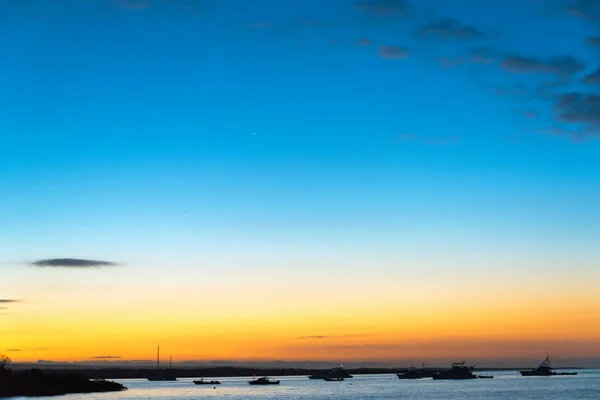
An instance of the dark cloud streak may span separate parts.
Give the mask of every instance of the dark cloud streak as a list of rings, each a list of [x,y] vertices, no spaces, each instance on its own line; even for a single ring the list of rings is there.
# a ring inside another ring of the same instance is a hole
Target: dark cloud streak
[[[600,134],[600,95],[590,94],[578,92],[572,92],[557,95],[554,105],[554,109],[557,120],[562,122],[580,124],[585,126],[585,132],[594,135]]]
[[[543,59],[518,55],[513,55],[505,58],[501,63],[502,68],[509,72],[523,74],[551,74],[560,77],[568,77],[576,74],[584,69],[584,65],[573,56],[559,56]]]
[[[366,13],[381,17],[398,16],[405,16],[412,8],[411,4],[405,0],[362,0],[354,3],[354,9],[357,11]]]
[[[122,357],[120,356],[115,356],[108,355],[104,356],[95,356],[89,358],[91,359],[119,359]]]
[[[419,35],[424,38],[432,38],[446,40],[464,40],[480,38],[485,36],[484,32],[473,26],[461,24],[457,19],[451,18],[445,18],[423,26],[419,31]]]
[[[406,58],[410,55],[410,51],[406,48],[398,46],[379,46],[379,55],[381,58],[394,59]]]
[[[98,268],[105,267],[118,266],[119,264],[111,262],[105,261],[93,260],[81,259],[63,258],[61,259],[45,259],[36,261],[30,264],[36,267],[43,267],[66,268]]]

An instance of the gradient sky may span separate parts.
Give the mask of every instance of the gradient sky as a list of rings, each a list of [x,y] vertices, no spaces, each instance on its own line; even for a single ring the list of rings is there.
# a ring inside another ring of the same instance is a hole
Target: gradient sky
[[[325,360],[397,362],[462,359],[480,360],[570,358],[600,357],[600,7],[597,0],[362,0],[296,1],[254,0],[3,0],[0,7],[0,349],[16,361],[81,360],[108,355],[132,360],[152,358],[157,344],[177,360]],[[78,267],[34,266],[33,262],[57,258],[109,261],[119,266]]]

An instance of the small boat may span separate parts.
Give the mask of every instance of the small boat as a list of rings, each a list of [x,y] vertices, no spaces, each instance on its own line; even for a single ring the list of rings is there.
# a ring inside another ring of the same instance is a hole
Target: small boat
[[[342,366],[339,367],[333,368],[331,370],[318,372],[312,375],[308,376],[309,379],[315,379],[336,378],[343,378],[345,379],[350,378],[354,378],[348,371],[344,370]]]
[[[279,380],[275,381],[269,380],[269,378],[265,376],[266,377],[264,377],[249,381],[247,382],[251,385],[266,385],[279,384],[280,382]]]
[[[202,378],[199,380],[194,380],[193,383],[197,385],[217,385],[221,384],[220,381],[216,380],[211,380],[209,381]]]
[[[342,377],[330,377],[328,376],[323,378],[324,380],[330,382],[339,381],[343,381],[346,380]]]
[[[482,379],[489,379],[494,378],[493,376],[489,375],[478,375],[477,378]]]
[[[478,377],[472,373],[474,366],[465,366],[465,361],[453,363],[450,369],[446,371],[438,372],[433,375],[433,380],[456,380],[477,379]]]
[[[414,367],[409,367],[406,371],[396,374],[399,379],[419,379],[423,378],[423,374],[422,370],[420,370]]]
[[[157,361],[156,372],[150,376],[146,377],[148,381],[178,381],[177,377],[172,373],[171,362],[171,356],[170,358],[169,369],[165,371],[160,369],[160,347],[158,347],[157,352]]]
[[[550,365],[550,359],[548,355],[546,358],[536,369],[519,371],[522,376],[540,376],[571,375],[577,375],[577,372],[564,372],[558,373],[554,371]]]

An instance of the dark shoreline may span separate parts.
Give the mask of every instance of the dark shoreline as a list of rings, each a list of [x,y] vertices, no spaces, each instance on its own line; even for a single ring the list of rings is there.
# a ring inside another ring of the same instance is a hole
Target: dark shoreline
[[[78,372],[63,373],[55,371],[43,371],[39,369],[21,370],[16,371],[4,369],[0,371],[0,398],[5,398],[21,396],[26,397],[32,397],[53,396],[69,394],[94,393],[99,393],[121,391],[128,389],[121,384],[116,382],[99,379],[91,379]]]
[[[279,368],[229,367],[212,367],[196,368],[192,367],[184,368],[174,368],[169,372],[179,378],[194,378],[241,377],[246,377],[255,375],[268,376],[306,376],[321,372],[329,371],[326,369]],[[157,372],[155,368],[115,367],[99,367],[94,368],[63,368],[57,369],[51,368],[41,369],[46,373],[52,374],[58,376],[77,374],[90,379],[144,379]],[[376,374],[393,374],[405,372],[408,368],[357,368],[346,370],[353,375]],[[532,369],[530,368],[475,368],[475,371],[516,371],[522,369]],[[448,368],[425,368],[424,371],[433,374],[433,372],[445,371]],[[561,369],[580,369],[573,367],[568,368],[558,368]]]

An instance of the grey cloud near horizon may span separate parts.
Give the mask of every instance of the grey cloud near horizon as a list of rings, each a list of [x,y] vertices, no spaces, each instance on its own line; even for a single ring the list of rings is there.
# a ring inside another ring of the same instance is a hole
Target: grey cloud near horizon
[[[362,12],[381,17],[395,16],[404,16],[412,10],[412,6],[410,2],[406,0],[362,0],[354,2],[354,9],[357,11]]]
[[[422,26],[418,32],[421,37],[426,38],[433,38],[447,40],[463,40],[479,38],[485,36],[484,32],[474,26],[462,24],[460,21],[454,18],[444,18]]]
[[[559,77],[569,77],[574,75],[583,70],[584,66],[579,60],[572,56],[557,56],[544,59],[532,57],[528,57],[519,55],[514,55],[504,58],[501,63],[502,68],[508,72],[520,74],[550,74]]]
[[[410,54],[410,50],[404,47],[398,46],[389,46],[381,45],[378,52],[381,58],[394,59],[399,59],[408,57]]]
[[[35,261],[30,265],[37,267],[43,267],[66,268],[93,268],[110,267],[117,266],[120,264],[112,262],[97,260],[82,259],[68,258],[60,258],[58,259],[44,259]]]
[[[122,357],[120,356],[115,356],[108,355],[104,356],[95,356],[89,358],[91,359],[119,359]]]
[[[13,299],[0,299],[0,304],[4,304],[15,303],[23,302],[21,300]]]
[[[373,336],[370,334],[349,334],[347,335],[314,335],[297,337],[296,339],[334,339],[351,338],[366,337]]]

